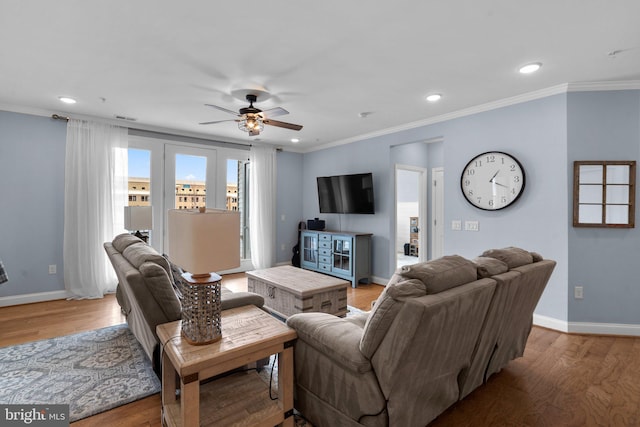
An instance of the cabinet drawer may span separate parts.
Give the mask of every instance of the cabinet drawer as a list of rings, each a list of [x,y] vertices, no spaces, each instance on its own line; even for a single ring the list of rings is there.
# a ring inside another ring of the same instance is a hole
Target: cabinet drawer
[[[324,264],[330,264],[331,262],[331,257],[329,256],[325,256],[321,255],[319,258],[319,263]]]
[[[331,240],[321,240],[319,243],[319,247],[322,248],[330,249],[332,245],[331,244]]]
[[[331,241],[332,237],[330,234],[326,234],[320,233],[319,236],[319,240],[322,241]]]
[[[331,255],[331,251],[330,248],[323,248],[319,249],[319,255],[324,256],[329,256]]]
[[[319,264],[318,266],[319,270],[329,272],[331,271],[331,264]]]

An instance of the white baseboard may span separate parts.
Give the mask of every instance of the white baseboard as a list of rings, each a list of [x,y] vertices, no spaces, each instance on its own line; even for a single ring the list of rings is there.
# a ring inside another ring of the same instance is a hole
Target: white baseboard
[[[373,284],[377,284],[382,286],[386,286],[386,285],[389,281],[388,277],[387,279],[375,276],[372,276],[371,279]]]
[[[65,299],[69,297],[69,295],[66,290],[61,290],[59,291],[53,291],[49,292],[35,293],[11,296],[4,297],[0,297],[0,307],[4,307],[18,305],[40,302],[57,300],[61,299]]]
[[[633,336],[640,336],[640,325],[628,324],[598,323],[582,322],[569,322],[569,333],[578,333],[602,335],[610,335]]]
[[[546,316],[538,315],[534,313],[533,316],[533,323],[534,325],[563,332],[568,332],[567,322]]]
[[[534,314],[532,324],[566,333],[602,335],[636,336],[640,336],[640,325],[630,324],[599,323],[587,322],[567,322],[545,316]]]

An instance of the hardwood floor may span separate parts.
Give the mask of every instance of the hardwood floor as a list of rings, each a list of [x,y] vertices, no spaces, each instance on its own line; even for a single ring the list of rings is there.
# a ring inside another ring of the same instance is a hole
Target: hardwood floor
[[[534,326],[523,357],[511,362],[509,366],[463,400],[452,407],[431,423],[429,427],[536,426],[640,426],[640,338],[579,335],[570,335]],[[103,299],[72,301],[63,300],[19,306],[0,308],[0,347],[94,329],[124,322],[114,295],[109,295]],[[160,426],[160,394],[73,423],[73,427],[94,426]],[[383,288],[378,285],[363,285],[348,292],[348,304],[367,311]],[[235,291],[246,290],[246,279],[243,273],[223,277],[224,285]]]

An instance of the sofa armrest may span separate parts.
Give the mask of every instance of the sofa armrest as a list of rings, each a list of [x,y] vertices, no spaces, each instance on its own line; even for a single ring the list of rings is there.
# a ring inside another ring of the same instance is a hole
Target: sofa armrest
[[[359,345],[363,332],[362,327],[357,324],[327,313],[317,313],[306,313],[296,314],[288,318],[287,325],[296,330],[298,338],[314,348],[338,364],[353,372],[361,374],[372,370],[371,362],[360,352]]]
[[[247,305],[254,305],[258,307],[262,307],[264,303],[264,298],[260,295],[250,292],[227,292],[223,294],[221,300],[222,310],[225,310]]]

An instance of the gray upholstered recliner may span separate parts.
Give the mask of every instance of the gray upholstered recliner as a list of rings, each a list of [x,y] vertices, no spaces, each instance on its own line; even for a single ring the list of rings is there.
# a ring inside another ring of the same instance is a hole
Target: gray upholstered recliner
[[[315,426],[425,426],[450,406],[486,380],[490,374],[499,370],[510,360],[521,355],[531,327],[532,313],[555,265],[554,261],[534,259],[533,254],[517,248],[509,248],[485,254],[474,262],[458,256],[449,256],[436,260],[404,267],[396,272],[376,302],[371,312],[347,318],[340,318],[322,313],[293,314],[287,322],[298,334],[294,355],[295,373],[295,408]]]
[[[156,372],[160,372],[159,343],[155,326],[181,319],[181,306],[171,266],[168,260],[152,247],[133,235],[124,233],[115,237],[113,241],[104,243],[105,250],[115,270],[119,281],[116,293],[117,299],[126,317],[129,327],[144,349],[151,361]],[[250,304],[262,307],[264,302],[263,297],[255,293],[243,292],[232,292],[223,286],[222,291],[222,310]]]

